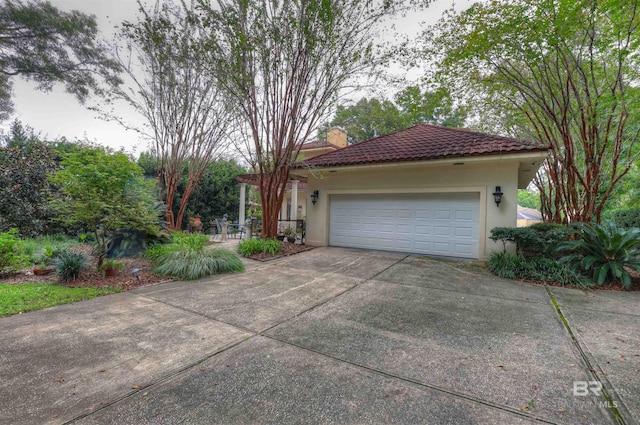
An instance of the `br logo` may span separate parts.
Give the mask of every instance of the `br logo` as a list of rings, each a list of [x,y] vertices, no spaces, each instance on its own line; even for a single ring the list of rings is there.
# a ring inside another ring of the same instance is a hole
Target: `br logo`
[[[591,393],[596,396],[602,396],[602,383],[598,381],[574,381],[573,386],[573,396],[587,396]]]

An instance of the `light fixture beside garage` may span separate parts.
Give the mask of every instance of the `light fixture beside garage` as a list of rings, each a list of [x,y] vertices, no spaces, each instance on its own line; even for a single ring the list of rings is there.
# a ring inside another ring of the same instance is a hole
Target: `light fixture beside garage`
[[[309,196],[311,196],[312,204],[315,205],[318,200],[319,196],[319,192],[318,190],[314,190],[312,194]]]
[[[503,194],[503,193],[500,186],[496,186],[495,188],[495,192],[493,194],[495,203],[499,208]]]

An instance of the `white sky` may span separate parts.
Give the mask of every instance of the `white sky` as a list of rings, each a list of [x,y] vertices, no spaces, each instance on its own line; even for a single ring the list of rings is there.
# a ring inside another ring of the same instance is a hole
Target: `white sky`
[[[87,138],[99,144],[118,149],[123,148],[128,152],[137,154],[147,149],[146,142],[142,141],[134,131],[127,131],[115,122],[107,122],[98,118],[96,113],[79,104],[75,97],[65,93],[62,87],[56,87],[51,93],[43,93],[36,90],[32,84],[16,78],[15,83],[14,101],[16,113],[11,119],[0,124],[0,128],[6,129],[12,120],[16,118],[29,125],[49,139],[53,139],[63,136],[70,140]],[[125,20],[135,21],[137,10],[137,0],[49,0],[52,4],[62,10],[77,10],[96,16],[99,27],[106,39],[112,38],[118,24]],[[396,28],[407,34],[417,34],[422,24],[434,24],[445,10],[451,8],[455,0],[435,0],[427,9],[420,13],[415,13],[396,21]],[[118,112],[130,119],[140,122],[136,111],[126,105],[122,105]],[[471,6],[471,0],[458,0],[455,8]]]

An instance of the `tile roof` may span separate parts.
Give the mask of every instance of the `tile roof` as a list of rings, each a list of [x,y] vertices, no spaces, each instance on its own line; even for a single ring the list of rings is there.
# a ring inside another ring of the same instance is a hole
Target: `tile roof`
[[[340,149],[340,147],[324,141],[311,141],[313,142],[308,142],[303,144],[301,148],[301,150],[319,149],[325,148]]]
[[[407,129],[381,136],[309,159],[297,164],[297,168],[308,167],[325,167],[428,160],[448,158],[458,158],[474,156],[505,154],[548,150],[548,147],[535,143],[512,138],[485,134],[467,130],[442,127],[426,124],[418,124]]]

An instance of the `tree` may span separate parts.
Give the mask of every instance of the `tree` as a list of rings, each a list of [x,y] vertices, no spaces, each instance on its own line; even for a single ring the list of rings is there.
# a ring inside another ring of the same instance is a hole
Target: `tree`
[[[157,236],[159,230],[158,221],[158,211],[154,202],[155,196],[155,185],[152,180],[145,180],[142,176],[142,169],[121,152],[113,152],[107,148],[87,146],[66,155],[62,162],[63,168],[51,176],[51,181],[59,187],[63,198],[53,200],[52,206],[57,213],[57,219],[65,225],[79,225],[94,233],[96,240],[96,248],[95,252],[99,259],[98,266],[102,265],[112,243],[112,237],[116,231],[133,229]]]
[[[395,103],[399,106],[401,113],[409,125],[424,123],[448,127],[460,127],[464,126],[467,114],[465,108],[455,104],[448,89],[442,87],[432,90],[427,89],[422,91],[419,86],[409,86],[395,95]]]
[[[379,100],[375,98],[368,99],[364,97],[354,105],[350,106],[338,105],[334,117],[327,126],[326,124],[320,132],[325,132],[329,127],[338,126],[344,128],[347,134],[349,144],[357,143],[378,136],[387,134],[407,127],[407,120],[390,100]]]
[[[381,62],[378,50],[373,42],[376,24],[399,8],[402,2],[386,2],[374,3],[368,0],[311,0],[303,1],[285,0],[277,2],[266,0],[219,0],[215,1],[197,0],[203,28],[211,33],[206,48],[213,58],[210,64],[222,88],[233,103],[240,122],[246,127],[237,136],[246,135],[246,150],[250,164],[259,175],[259,186],[262,209],[263,237],[275,237],[278,229],[278,215],[289,177],[289,171],[302,145],[317,128],[341,90],[358,76]]]
[[[638,113],[639,90],[636,86],[640,59],[636,53],[640,45],[640,17],[637,1],[601,0],[494,0],[487,3],[478,3],[460,14],[451,13],[429,32],[430,46],[429,52],[440,65],[439,78],[467,95],[483,98],[514,122],[526,125],[526,132],[551,148],[550,156],[535,181],[542,198],[542,212],[546,220],[555,222],[598,221],[610,195],[628,172],[637,156],[637,143],[640,124],[631,118]]]
[[[137,23],[124,23],[122,37],[129,49],[117,50],[118,60],[123,66],[134,88],[115,88],[112,93],[114,97],[125,100],[137,109],[147,122],[149,131],[135,128],[153,142],[153,150],[156,160],[156,174],[160,188],[161,199],[165,204],[165,217],[170,229],[180,230],[189,199],[210,165],[217,159],[227,146],[231,110],[218,88],[215,80],[206,66],[209,60],[206,49],[198,48],[202,42],[201,35],[184,4],[177,6],[169,2],[163,2],[161,6],[157,4],[154,12],[148,13],[139,3],[140,19]],[[177,188],[184,169],[188,175],[179,203],[178,208],[174,208]],[[128,127],[125,121],[111,114],[109,115]]]
[[[466,119],[466,110],[460,106],[456,106],[447,88],[440,88],[432,91],[428,90],[423,91],[417,86],[409,86],[395,95],[395,103],[385,99],[381,100],[374,98],[368,99],[364,97],[352,106],[338,105],[334,117],[328,124],[324,124],[319,132],[319,137],[323,139],[327,129],[334,126],[339,126],[346,130],[349,144],[357,143],[378,136],[401,130],[416,124],[425,123],[449,127],[462,127]]]
[[[539,209],[540,207],[540,198],[539,194],[528,190],[520,189],[518,191],[518,205],[526,208]]]
[[[216,218],[221,218],[224,214],[228,214],[230,218],[238,218],[240,185],[235,178],[247,171],[234,160],[227,160],[221,159],[210,165],[207,173],[202,179],[190,198],[187,209],[202,217],[202,222],[206,225]],[[178,195],[180,195],[184,186],[182,183],[178,190]]]
[[[47,174],[53,173],[57,168],[55,153],[48,144],[41,142],[31,127],[25,127],[18,121],[14,121],[0,151],[0,232],[13,227],[18,228],[21,234],[27,236],[34,236],[45,232],[51,215],[48,203],[51,190]]]
[[[56,82],[64,84],[66,91],[74,95],[83,103],[91,93],[103,94],[98,77],[111,84],[117,84],[119,71],[117,63],[108,58],[105,48],[98,43],[98,31],[95,18],[76,11],[62,12],[46,1],[32,0],[27,2],[20,0],[5,0],[0,6],[0,121],[8,118],[14,110],[11,100],[12,88],[12,78],[17,76],[37,82],[39,90],[50,91]]]

